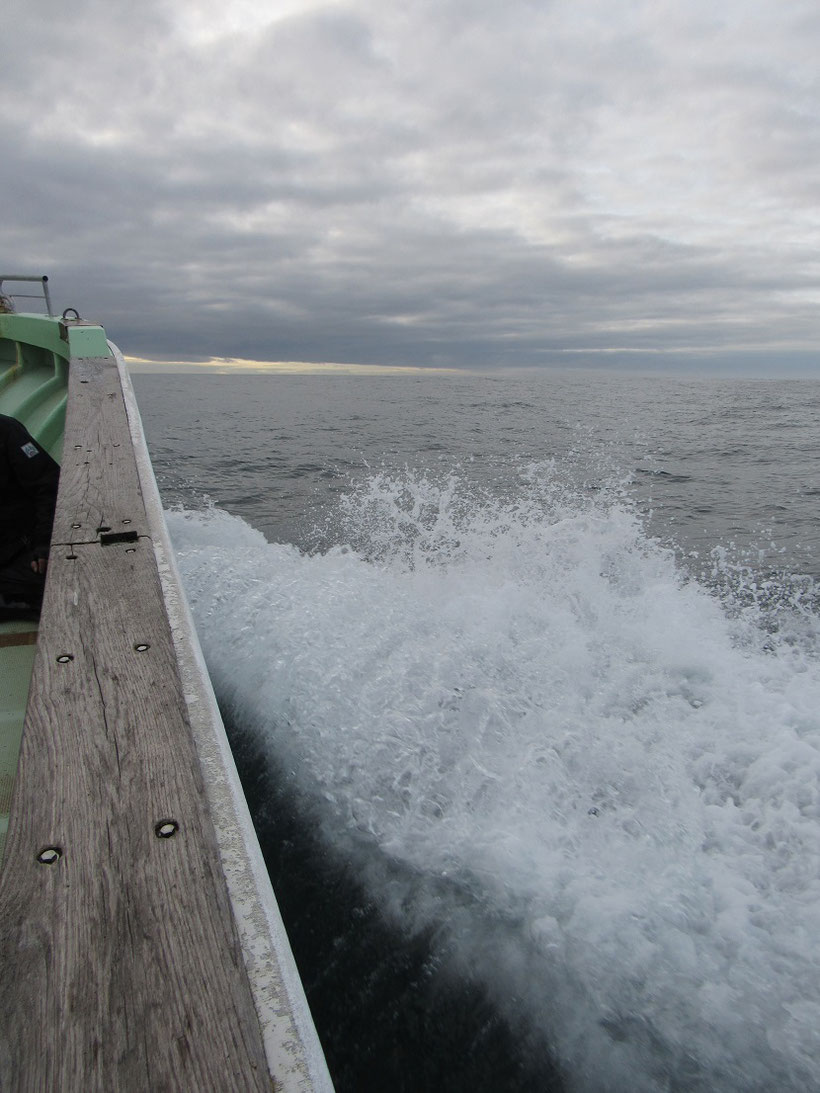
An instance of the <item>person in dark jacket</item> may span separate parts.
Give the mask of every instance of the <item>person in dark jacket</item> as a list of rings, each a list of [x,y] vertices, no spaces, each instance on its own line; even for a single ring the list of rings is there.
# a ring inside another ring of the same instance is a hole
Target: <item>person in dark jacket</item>
[[[55,510],[59,472],[59,466],[16,419],[0,414],[0,617],[13,617],[19,613],[37,613],[42,603],[48,555]]]

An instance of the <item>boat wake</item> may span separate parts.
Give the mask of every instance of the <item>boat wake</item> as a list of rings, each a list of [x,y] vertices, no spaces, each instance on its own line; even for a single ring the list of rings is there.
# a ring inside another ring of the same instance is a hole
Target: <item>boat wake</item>
[[[774,618],[748,590],[736,602],[687,577],[670,552],[648,538],[634,510],[616,494],[573,492],[549,464],[523,472],[514,498],[477,492],[460,477],[375,474],[348,492],[331,516],[337,545],[312,555],[274,543],[223,510],[169,512],[168,522],[217,695],[292,776],[330,844],[355,857],[383,915],[408,933],[432,926],[449,959],[487,987],[500,1011],[557,1058],[569,1088],[580,1090],[804,1090],[816,1086],[815,1061],[820,1055],[820,688],[816,619],[793,600]]]

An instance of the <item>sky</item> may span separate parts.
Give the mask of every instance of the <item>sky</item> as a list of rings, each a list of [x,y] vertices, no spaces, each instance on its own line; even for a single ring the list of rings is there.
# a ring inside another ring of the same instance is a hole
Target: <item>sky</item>
[[[55,303],[102,322],[125,354],[151,361],[297,361],[389,366],[479,368],[570,366],[820,373],[820,7],[815,0],[501,0],[148,0],[128,6],[100,0],[5,0],[0,59],[0,273],[48,273]]]

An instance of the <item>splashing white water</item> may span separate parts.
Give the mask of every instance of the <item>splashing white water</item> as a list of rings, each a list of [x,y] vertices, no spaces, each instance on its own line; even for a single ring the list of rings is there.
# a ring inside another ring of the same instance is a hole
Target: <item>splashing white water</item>
[[[446,923],[449,945],[473,975],[481,975],[508,1013],[542,1031],[577,1090],[804,1090],[817,1087],[814,1062],[820,1055],[820,666],[806,643],[773,642],[746,612],[733,613],[677,569],[671,555],[646,538],[636,517],[622,504],[565,495],[544,468],[525,477],[510,503],[470,493],[459,479],[375,476],[348,497],[341,513],[347,545],[312,558],[276,544],[223,512],[169,514],[169,524],[217,693],[290,765],[305,793],[321,804],[335,839],[356,838],[408,867],[404,890],[394,880],[381,893],[386,912],[414,926],[426,917]]]

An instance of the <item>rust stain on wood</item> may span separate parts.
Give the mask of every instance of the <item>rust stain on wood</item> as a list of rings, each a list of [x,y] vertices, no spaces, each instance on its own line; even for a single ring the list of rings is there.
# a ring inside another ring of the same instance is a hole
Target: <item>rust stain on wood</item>
[[[32,645],[36,644],[37,640],[37,630],[14,633],[4,633],[0,634],[0,648],[14,647]]]

